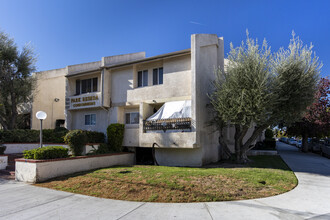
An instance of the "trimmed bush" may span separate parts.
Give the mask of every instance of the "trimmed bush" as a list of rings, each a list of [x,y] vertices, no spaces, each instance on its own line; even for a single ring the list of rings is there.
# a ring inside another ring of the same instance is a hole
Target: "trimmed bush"
[[[40,131],[38,130],[30,130],[16,129],[14,130],[0,130],[0,138],[1,142],[6,143],[35,143],[40,141],[39,139]],[[67,129],[63,128],[59,129],[43,129],[43,142],[46,143],[64,143],[64,137],[68,131]]]
[[[44,129],[43,132],[43,142],[47,143],[64,143],[64,137],[68,132],[68,130],[64,128],[64,129],[59,130],[53,129]]]
[[[65,143],[67,143],[68,144],[73,155],[74,156],[81,156],[83,151],[83,149],[86,144],[87,140],[87,136],[85,131],[79,130],[72,130],[68,132],[64,138]]]
[[[274,136],[274,134],[272,130],[268,128],[265,130],[265,139],[272,139]]]
[[[68,149],[60,146],[47,146],[49,147],[35,148],[37,149],[27,150],[23,151],[23,157],[26,159],[33,159],[37,160],[44,159],[48,159],[67,158],[68,156]]]
[[[108,143],[110,147],[110,150],[117,152],[123,151],[122,150],[122,146],[124,135],[124,131],[125,125],[123,124],[116,123],[114,124],[110,124],[107,129]]]
[[[254,148],[252,149],[255,150],[276,150],[276,140],[273,138],[269,139],[266,139],[262,142],[258,142],[256,143]]]
[[[104,143],[105,141],[105,137],[104,133],[100,132],[92,131],[83,131],[86,133],[87,139],[87,143]]]
[[[0,133],[0,138],[1,142],[6,143],[26,143],[39,142],[39,131],[37,130],[30,130],[16,129],[14,130],[1,130]]]
[[[4,143],[35,143],[40,141],[40,131],[38,130],[30,130],[16,129],[14,130],[0,130],[0,141]],[[67,129],[63,128],[58,128],[54,129],[43,129],[43,142],[46,143],[65,143],[64,138],[65,135],[69,132]],[[86,134],[88,143],[104,143],[105,141],[105,137],[104,133],[100,132],[92,131],[84,131]]]
[[[6,150],[6,146],[4,146],[0,145],[0,155],[4,154],[5,150]]]
[[[275,150],[276,148],[276,140],[273,138],[269,139],[266,139],[263,141],[265,149]]]
[[[98,148],[95,152],[95,154],[105,154],[112,153],[112,152],[109,145],[105,143],[101,143],[103,144],[100,144]]]

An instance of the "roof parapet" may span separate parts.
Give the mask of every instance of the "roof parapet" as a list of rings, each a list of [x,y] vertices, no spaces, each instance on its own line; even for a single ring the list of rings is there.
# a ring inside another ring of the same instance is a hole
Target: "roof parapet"
[[[101,68],[101,61],[95,61],[97,62],[81,63],[83,64],[69,65],[68,68],[68,75],[74,75],[83,72],[89,71],[93,71],[98,69]]]
[[[102,63],[101,65],[102,67],[116,65],[129,62],[140,60],[145,58],[145,52],[136,52],[138,53],[133,53],[120,55],[104,57],[102,57]]]

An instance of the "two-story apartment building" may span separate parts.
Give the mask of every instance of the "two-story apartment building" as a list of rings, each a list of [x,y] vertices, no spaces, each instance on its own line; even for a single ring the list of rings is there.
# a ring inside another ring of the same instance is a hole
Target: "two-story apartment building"
[[[208,107],[209,101],[207,94],[211,91],[211,82],[214,78],[214,70],[219,67],[224,69],[224,46],[223,39],[213,34],[196,34],[191,36],[191,48],[166,54],[150,57],[146,57],[144,52],[107,57],[103,57],[100,61],[69,66],[59,70],[45,72],[50,75],[57,71],[59,76],[65,78],[64,83],[65,91],[59,91],[65,94],[65,102],[53,103],[53,97],[49,97],[53,105],[62,106],[64,112],[66,127],[70,129],[79,129],[100,131],[105,133],[109,124],[116,123],[125,124],[125,133],[123,146],[128,147],[132,150],[155,146],[155,157],[160,165],[191,166],[198,166],[219,160],[219,154],[218,135],[214,132],[214,128],[209,125],[211,114]],[[38,102],[38,106],[34,105],[33,110],[42,110],[42,103]],[[51,92],[44,89],[44,96]],[[231,135],[228,131],[228,138],[231,139]]]

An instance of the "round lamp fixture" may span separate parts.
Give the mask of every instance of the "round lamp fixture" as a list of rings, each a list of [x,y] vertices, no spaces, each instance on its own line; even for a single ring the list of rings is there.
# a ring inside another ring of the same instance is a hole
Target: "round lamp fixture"
[[[46,113],[42,111],[38,111],[36,114],[37,119],[43,120],[47,118],[47,114]]]

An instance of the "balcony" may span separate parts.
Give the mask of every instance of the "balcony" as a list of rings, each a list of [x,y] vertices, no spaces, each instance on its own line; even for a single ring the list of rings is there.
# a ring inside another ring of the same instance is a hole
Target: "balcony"
[[[168,119],[148,120],[144,120],[143,123],[143,129],[144,133],[155,131],[162,131],[167,132],[165,131],[176,132],[190,132],[191,130],[191,118],[174,118],[172,119]]]

